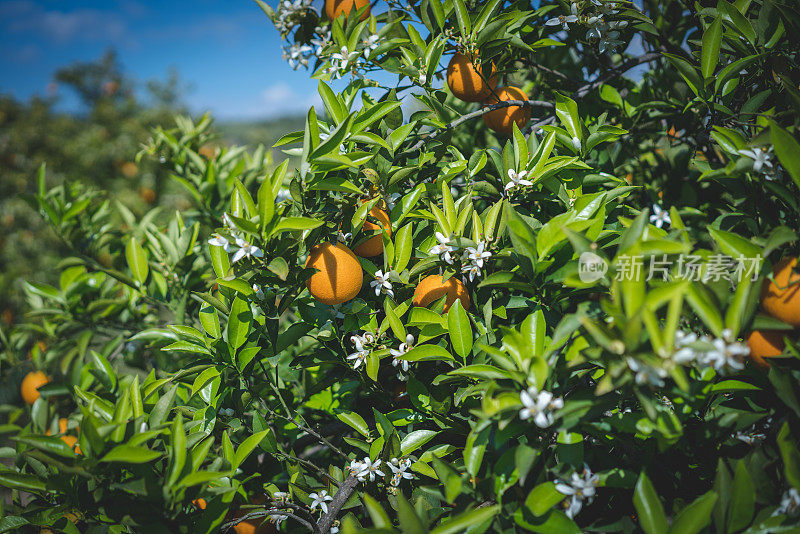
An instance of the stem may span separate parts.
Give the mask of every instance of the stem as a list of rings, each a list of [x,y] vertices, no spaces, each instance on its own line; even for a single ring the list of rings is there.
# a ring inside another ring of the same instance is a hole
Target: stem
[[[352,474],[341,483],[337,492],[328,506],[328,512],[321,517],[316,526],[317,532],[321,534],[327,534],[335,521],[338,514],[341,509],[350,497],[360,481]]]
[[[541,107],[549,109],[553,109],[554,105],[549,102],[532,100],[511,100],[507,101],[503,101],[483,107],[477,110],[462,116],[444,126],[444,127],[433,132],[424,137],[407,151],[412,152],[422,147],[428,141],[432,140],[442,133],[456,127],[464,122],[483,115],[491,111],[513,106]]]

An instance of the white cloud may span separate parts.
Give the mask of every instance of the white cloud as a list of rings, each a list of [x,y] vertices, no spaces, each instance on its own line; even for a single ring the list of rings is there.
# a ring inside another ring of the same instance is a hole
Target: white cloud
[[[313,105],[319,112],[323,106],[321,99],[316,91],[304,94],[299,94],[288,82],[279,82],[265,88],[260,95],[260,102],[253,111],[256,115],[268,117],[275,117],[285,115],[292,115],[300,113],[304,114]]]
[[[130,44],[131,38],[124,18],[118,12],[93,9],[78,9],[71,11],[50,10],[29,0],[21,0],[3,3],[0,7],[0,28],[7,33],[24,34],[35,34],[60,44],[65,44],[77,41],[87,42],[102,41],[110,41],[120,44]]]

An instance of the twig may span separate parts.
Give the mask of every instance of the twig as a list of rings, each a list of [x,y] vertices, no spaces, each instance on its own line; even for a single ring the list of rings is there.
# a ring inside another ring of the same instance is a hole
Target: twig
[[[530,100],[508,100],[489,105],[462,116],[455,120],[423,137],[407,151],[413,152],[419,149],[427,142],[434,139],[443,132],[450,130],[467,121],[483,115],[491,111],[513,106],[541,107],[548,109],[554,109],[554,105],[548,101]],[[649,62],[659,58],[661,54],[657,52],[651,52],[624,62],[596,80],[580,87],[574,94],[575,98],[580,99],[613,78],[640,64]]]
[[[328,511],[321,517],[316,526],[316,531],[320,534],[328,534],[339,512],[350,497],[357,486],[359,481],[354,475],[351,475],[341,483],[337,492],[334,496],[332,501],[328,505]]]
[[[616,67],[593,82],[588,83],[578,89],[574,95],[578,99],[582,98],[611,79],[622,74],[635,66],[655,60],[662,56],[657,52],[652,52],[643,55],[637,58],[633,58]]]
[[[226,532],[232,527],[248,519],[255,519],[260,517],[280,515],[294,519],[305,526],[311,532],[315,534],[319,533],[318,527],[309,521],[291,512],[278,508],[271,508],[249,513],[223,524],[220,528],[222,532]]]
[[[346,460],[350,459],[347,454],[346,454],[324,437],[309,427],[302,424],[295,419],[292,415],[275,384],[273,384],[261,361],[259,361],[262,371],[267,379],[267,382],[280,402],[286,412],[286,416],[282,416],[276,413],[275,415],[289,421],[307,433],[313,436],[319,441],[328,447],[334,452]]]
[[[467,121],[485,114],[491,111],[513,106],[541,107],[549,109],[554,109],[554,105],[550,102],[533,100],[508,100],[489,105],[462,116],[424,137],[407,151],[412,152],[422,147],[427,142],[435,138],[445,131],[450,130]]]

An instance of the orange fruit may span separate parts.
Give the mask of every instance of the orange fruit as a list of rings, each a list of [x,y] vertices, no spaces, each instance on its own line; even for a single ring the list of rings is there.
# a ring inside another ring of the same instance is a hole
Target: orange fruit
[[[32,405],[40,396],[38,388],[50,382],[46,375],[40,371],[32,371],[26,375],[22,381],[20,390],[22,398],[27,404]]]
[[[68,446],[74,450],[76,454],[80,455],[83,453],[78,445],[77,447],[78,438],[74,436],[70,435],[66,435],[61,437],[62,441],[64,441]]]
[[[443,277],[439,275],[432,275],[423,279],[416,288],[413,298],[412,304],[415,306],[425,307],[446,295],[446,299],[444,307],[444,312],[448,311],[457,298],[461,301],[462,307],[467,311],[470,306],[470,299],[467,291],[463,283],[455,277],[451,277],[445,281]]]
[[[122,174],[127,178],[132,178],[137,174],[138,170],[137,165],[133,162],[126,162],[122,164],[121,169]]]
[[[74,449],[77,454],[82,454],[79,446],[76,446],[78,439],[77,437],[70,435],[61,435],[61,440],[65,442],[70,448]],[[59,418],[59,433],[62,434],[66,433],[68,429],[68,420],[65,418]],[[49,429],[45,432],[48,436],[52,434]]]
[[[759,367],[769,367],[770,365],[764,358],[778,356],[783,353],[785,346],[784,339],[785,331],[777,330],[754,330],[747,337],[746,342],[750,350],[750,357]]]
[[[800,326],[800,275],[792,270],[797,264],[797,258],[785,258],[776,264],[773,269],[774,282],[768,279],[764,280],[761,291],[761,306],[771,316],[793,326]]]
[[[333,21],[341,15],[349,16],[350,12],[354,10],[358,11],[366,6],[366,8],[360,18],[363,21],[370,15],[370,4],[369,0],[325,0],[325,12],[329,20]]]
[[[369,211],[369,215],[378,220],[380,224],[376,224],[366,220],[362,226],[362,230],[369,231],[381,230],[381,224],[386,231],[388,235],[391,236],[391,226],[388,214],[385,210],[380,207],[383,203],[379,202]],[[383,247],[382,234],[376,234],[354,248],[353,251],[356,255],[363,257],[373,257],[383,253]]]
[[[496,70],[493,63],[491,67],[491,72],[487,81],[481,76],[482,70],[478,65],[476,57],[461,53],[456,53],[452,57],[447,70],[447,84],[454,96],[459,99],[466,102],[479,102],[491,96],[491,91],[497,84]]]
[[[511,106],[494,110],[483,115],[483,119],[488,128],[496,132],[509,136],[513,134],[513,124],[516,123],[519,128],[523,128],[530,119],[531,113],[530,108],[526,106]],[[492,95],[484,101],[484,105],[491,105],[504,101],[517,100],[524,101],[528,100],[528,96],[519,88],[509,86],[500,88],[495,91],[497,96]]]
[[[211,145],[204,145],[199,148],[198,153],[201,156],[207,159],[213,159],[216,153],[215,147]]]
[[[204,498],[199,498],[192,501],[192,504],[201,510],[205,510],[207,506],[207,502]]]
[[[139,187],[139,195],[146,203],[151,204],[156,200],[156,194],[153,189],[144,187]]]
[[[363,282],[363,273],[359,261],[350,249],[340,243],[335,245],[325,242],[313,247],[305,264],[306,268],[315,268],[319,270],[308,279],[307,286],[310,292],[317,300],[330,305],[339,304],[350,300],[356,296],[360,290]]]
[[[273,534],[277,533],[277,530],[273,524],[269,522],[265,522],[265,517],[259,517],[240,522],[233,527],[233,531],[238,534]],[[249,513],[256,511],[255,507],[250,509],[240,510],[228,515],[228,519],[234,519],[239,518]],[[263,504],[257,501],[260,499],[256,499],[252,504]]]

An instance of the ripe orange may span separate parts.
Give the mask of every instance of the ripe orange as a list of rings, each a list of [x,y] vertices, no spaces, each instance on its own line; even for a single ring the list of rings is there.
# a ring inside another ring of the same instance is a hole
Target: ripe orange
[[[78,441],[77,437],[70,435],[64,435],[59,438],[63,441],[78,454],[82,454],[80,447],[76,446]],[[59,418],[59,434],[65,434],[68,429],[68,420],[65,418]],[[48,436],[52,434],[49,429],[45,432]]]
[[[469,309],[471,303],[467,290],[461,281],[454,277],[449,278],[445,281],[443,277],[439,275],[432,275],[423,279],[416,288],[413,298],[412,304],[415,306],[425,307],[446,295],[447,296],[444,307],[444,312],[448,311],[457,298],[461,301],[462,306],[465,310]]]
[[[22,381],[20,390],[22,398],[27,404],[32,405],[40,396],[38,388],[48,383],[50,381],[42,371],[34,371],[27,374]]]
[[[137,165],[133,162],[126,162],[122,164],[121,169],[122,174],[127,178],[133,178],[137,174],[138,170]]]
[[[380,221],[380,225],[373,223],[367,220],[363,223],[362,230],[369,231],[381,230],[381,226],[386,230],[388,235],[391,236],[391,224],[387,213],[381,206],[383,202],[379,202],[369,211],[369,215]],[[353,251],[356,255],[363,257],[373,257],[383,253],[383,247],[382,234],[376,234],[354,248]]]
[[[204,498],[199,498],[192,501],[192,504],[201,510],[205,510],[207,506],[207,502]]]
[[[275,526],[269,522],[264,522],[265,517],[257,517],[259,518],[250,519],[240,522],[233,527],[233,531],[237,534],[274,534],[278,532]],[[256,509],[252,508],[250,509],[242,510],[238,510],[227,517],[230,519],[234,519],[239,518],[251,512],[256,511]],[[263,502],[257,502],[261,499],[254,499],[252,504],[263,504]]]
[[[511,136],[513,132],[513,124],[516,123],[519,128],[523,128],[530,119],[531,113],[530,108],[526,106],[511,106],[503,108],[497,109],[484,114],[483,119],[488,128],[498,133]],[[484,101],[484,105],[490,105],[498,103],[501,101],[518,100],[524,101],[528,100],[528,96],[519,88],[509,86],[500,88],[495,91],[497,96],[492,95]]]
[[[489,77],[487,81],[481,76],[482,70],[477,64],[477,58],[461,53],[456,53],[452,57],[447,70],[447,84],[454,96],[465,102],[479,102],[491,96],[491,91],[497,84],[496,69],[492,63]]]
[[[156,200],[156,194],[153,189],[148,188],[144,187],[139,187],[139,195],[146,203],[151,204]]]
[[[350,249],[340,244],[333,245],[327,241],[314,247],[311,251],[305,265],[308,268],[315,268],[319,270],[308,279],[307,286],[310,292],[317,300],[330,305],[339,304],[350,300],[356,296],[360,290],[363,282],[363,273],[359,261]]]
[[[62,441],[64,441],[68,446],[74,450],[76,454],[80,455],[83,453],[78,445],[77,447],[78,438],[74,436],[70,435],[66,435],[61,437]]]
[[[800,275],[792,270],[797,264],[797,258],[785,258],[776,264],[773,269],[774,282],[768,279],[764,280],[761,291],[761,306],[768,314],[788,324],[795,326],[800,326]]]
[[[770,357],[779,356],[783,352],[785,345],[783,338],[786,332],[779,330],[754,330],[748,336],[746,340],[747,344],[750,349],[750,357],[759,367],[768,367],[771,365],[764,359]]]
[[[216,153],[215,147],[207,144],[200,147],[198,151],[199,155],[207,159],[213,159]]]
[[[360,18],[363,21],[370,15],[370,4],[369,0],[325,0],[325,12],[328,19],[332,21],[339,17],[342,14],[349,16],[350,12],[354,10],[358,11],[366,6],[366,8]]]

